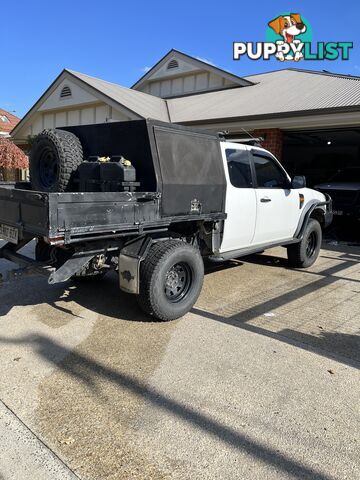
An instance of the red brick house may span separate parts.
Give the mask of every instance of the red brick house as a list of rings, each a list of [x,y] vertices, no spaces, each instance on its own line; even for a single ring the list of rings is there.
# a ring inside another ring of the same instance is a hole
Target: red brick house
[[[10,133],[16,126],[20,122],[20,118],[9,112],[5,110],[0,108],[0,142],[2,138],[10,139]],[[0,163],[0,181],[10,181],[17,180],[21,178],[21,173],[20,169],[11,169],[5,168]],[[0,144],[0,148],[2,147]]]
[[[5,110],[0,108],[0,136],[4,136],[6,137],[10,135],[10,133],[20,121],[20,118],[19,118],[13,114]]]

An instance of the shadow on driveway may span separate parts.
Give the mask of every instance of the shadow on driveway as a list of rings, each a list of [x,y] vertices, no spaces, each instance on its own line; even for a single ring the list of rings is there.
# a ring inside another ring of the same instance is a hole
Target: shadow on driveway
[[[0,337],[0,342],[4,344],[29,344],[42,357],[48,362],[53,363],[67,374],[86,384],[92,390],[96,389],[95,384],[95,378],[100,376],[137,396],[142,398],[161,410],[166,411],[222,441],[223,443],[246,453],[255,459],[273,467],[285,473],[291,478],[304,478],[322,480],[332,480],[332,478],[288,457],[278,451],[248,437],[212,419],[205,414],[194,410],[165,396],[155,389],[149,387],[144,383],[126,374],[103,365],[81,354],[68,350],[47,337],[40,335],[34,335],[16,339]],[[54,359],[60,357],[66,359],[58,365]]]
[[[316,280],[281,294],[271,299],[242,310],[228,317],[194,307],[191,312],[204,317],[278,340],[325,357],[335,359],[340,362],[356,368],[360,368],[360,334],[349,334],[334,332],[321,331],[319,336],[312,335],[290,329],[284,329],[279,332],[275,332],[259,326],[248,323],[252,320],[268,312],[307,296],[339,281],[345,281],[358,285],[360,280],[347,278],[339,275],[342,271],[358,263],[360,268],[360,261],[359,248],[356,253],[344,253],[338,257],[329,257],[340,262],[321,271],[299,270],[301,272],[317,278]],[[241,258],[243,262],[279,268],[289,269],[286,259],[263,254]],[[322,257],[329,258],[325,253]],[[319,304],[319,312],[321,308]]]
[[[1,344],[14,344],[29,345],[46,361],[95,391],[98,376],[149,402],[154,406],[181,419],[227,444],[284,473],[290,478],[302,478],[328,480],[332,478],[300,462],[213,419],[204,413],[191,408],[164,395],[140,380],[117,369],[113,369],[81,353],[67,349],[53,340],[43,335],[36,334],[14,339],[10,338],[0,337]],[[248,323],[265,313],[343,280],[352,281],[338,275],[359,259],[355,254],[344,253],[344,257],[335,257],[340,262],[319,272],[310,271],[304,272],[316,277],[314,281],[281,293],[268,300],[243,309],[230,317],[226,317],[194,307],[192,312],[215,321],[227,324],[307,350],[328,358],[334,358],[339,362],[359,368],[360,364],[360,345],[358,336],[339,333],[323,332],[321,337],[301,333],[290,329],[274,332],[266,328],[266,322],[260,326]],[[136,304],[136,298],[119,291],[117,278],[110,274],[102,280],[89,283],[76,284],[69,282],[64,285],[49,286],[44,278],[37,277],[4,284],[0,291],[1,302],[0,315],[5,315],[15,306],[46,304],[66,314],[77,315],[72,311],[71,302],[102,315],[129,321],[148,322],[153,320],[141,313]],[[287,267],[284,261],[268,255],[258,255],[242,259],[242,261],[283,268]],[[207,271],[209,275],[223,269],[237,267],[241,268],[243,262],[233,261],[222,265],[210,266]],[[59,362],[59,358],[65,359]]]
[[[286,328],[278,332],[271,331],[265,326],[251,325],[250,321],[268,312],[311,294],[340,281],[352,282],[358,287],[360,280],[356,279],[349,279],[340,275],[342,271],[346,269],[360,261],[360,255],[353,253],[342,253],[344,254],[333,258],[339,262],[321,271],[301,270],[301,275],[305,274],[315,278],[315,280],[280,294],[268,300],[243,309],[228,317],[196,307],[192,308],[192,312],[203,317],[250,331],[297,347],[357,368],[360,368],[360,335],[321,331],[319,335],[313,335]],[[41,277],[26,278],[4,284],[0,291],[1,304],[0,309],[0,316],[8,313],[13,306],[47,304],[60,312],[75,316],[70,306],[67,308],[66,303],[74,302],[82,307],[98,314],[133,322],[157,322],[143,313],[137,305],[136,297],[119,290],[117,276],[113,273],[109,273],[104,279],[78,283],[70,282],[49,286],[45,278]],[[222,264],[206,264],[206,273],[210,275],[221,270],[232,268],[241,268],[243,262],[263,265],[267,267],[287,268],[287,263],[285,259],[263,254],[242,258],[241,262],[237,260],[229,261]],[[322,252],[327,259],[328,252]],[[21,295],[18,294],[21,287]]]

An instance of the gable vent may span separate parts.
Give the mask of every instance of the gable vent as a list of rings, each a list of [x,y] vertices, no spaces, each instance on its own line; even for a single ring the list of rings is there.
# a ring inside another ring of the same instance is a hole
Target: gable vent
[[[64,86],[62,89],[60,94],[60,98],[68,98],[72,96],[72,94],[71,90],[69,86]]]
[[[171,69],[178,68],[179,66],[178,61],[175,59],[173,59],[168,63],[167,68],[167,69]]]

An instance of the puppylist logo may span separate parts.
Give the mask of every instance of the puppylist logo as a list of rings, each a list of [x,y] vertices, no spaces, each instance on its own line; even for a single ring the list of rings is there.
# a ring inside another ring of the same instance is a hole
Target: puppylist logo
[[[310,24],[304,17],[297,13],[284,13],[269,21],[266,33],[266,42],[233,42],[233,60],[240,60],[241,56],[246,56],[250,59],[255,60],[261,59],[268,60],[273,57],[280,61],[320,60],[335,60],[340,59],[345,60],[349,60],[349,52],[353,47],[353,42],[322,42],[312,43],[312,29]]]

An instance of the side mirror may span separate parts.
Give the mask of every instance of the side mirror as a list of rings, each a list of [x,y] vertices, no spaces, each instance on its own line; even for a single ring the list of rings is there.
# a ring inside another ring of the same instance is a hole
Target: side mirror
[[[306,188],[306,180],[305,176],[299,175],[297,175],[292,179],[291,186],[294,189]]]

